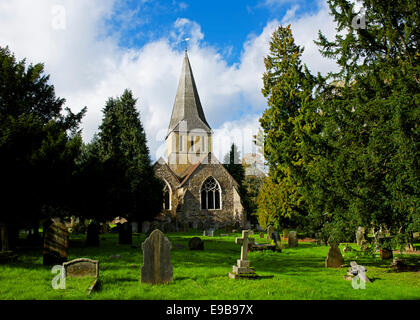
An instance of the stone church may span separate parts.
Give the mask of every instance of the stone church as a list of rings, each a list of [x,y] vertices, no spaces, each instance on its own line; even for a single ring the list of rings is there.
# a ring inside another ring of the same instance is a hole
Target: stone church
[[[157,216],[158,220],[181,226],[198,229],[227,226],[239,227],[245,227],[246,219],[238,191],[238,184],[212,152],[213,148],[213,132],[205,117],[193,75],[187,52],[186,50],[181,73],[166,139],[166,159],[160,158],[154,165],[155,175],[164,182],[164,201],[161,213]]]

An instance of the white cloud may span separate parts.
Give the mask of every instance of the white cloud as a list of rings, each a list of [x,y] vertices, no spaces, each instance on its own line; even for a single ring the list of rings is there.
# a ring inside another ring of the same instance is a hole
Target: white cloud
[[[102,109],[108,97],[120,95],[126,87],[132,89],[135,96],[139,98],[138,107],[147,136],[152,158],[156,159],[164,153],[164,140],[169,122],[184,53],[174,49],[180,46],[175,44],[188,36],[191,40],[188,45],[189,56],[203,107],[208,121],[215,132],[214,147],[217,157],[222,160],[232,141],[224,137],[234,137],[242,152],[252,152],[250,142],[258,127],[258,119],[266,105],[261,92],[264,67],[263,57],[267,54],[271,34],[278,25],[278,21],[270,21],[259,35],[250,35],[244,46],[239,62],[229,66],[223,56],[212,46],[203,42],[205,35],[197,22],[182,18],[176,19],[172,31],[167,37],[155,40],[136,50],[118,47],[118,33],[109,35],[104,22],[113,12],[115,0],[92,0],[88,1],[56,0],[33,1],[29,0],[1,0],[0,5],[0,46],[8,45],[19,59],[27,57],[29,62],[45,62],[46,72],[50,74],[58,96],[67,98],[67,106],[78,112],[85,104],[89,110],[82,123],[84,140],[88,142],[98,128],[102,118]],[[295,18],[292,10],[286,16],[291,23],[297,43],[305,45],[304,61],[316,71],[329,71],[331,64],[321,57],[311,42],[320,28],[330,36],[332,24],[324,5],[317,14]],[[56,4],[65,7],[65,30],[53,29],[53,22],[56,17],[50,10]]]

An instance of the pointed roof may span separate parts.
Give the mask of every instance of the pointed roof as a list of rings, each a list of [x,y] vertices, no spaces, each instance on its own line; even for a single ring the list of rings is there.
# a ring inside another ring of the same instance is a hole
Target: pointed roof
[[[187,53],[186,49],[182,67],[181,75],[179,79],[178,87],[168,131],[168,135],[175,130],[189,131],[195,129],[200,129],[211,133],[211,129],[206,120],[200,100],[190,64]]]

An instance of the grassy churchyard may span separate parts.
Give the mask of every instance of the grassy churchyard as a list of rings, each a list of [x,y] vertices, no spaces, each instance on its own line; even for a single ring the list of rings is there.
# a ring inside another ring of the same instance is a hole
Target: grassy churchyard
[[[252,280],[236,280],[228,278],[228,272],[232,271],[232,267],[240,257],[240,245],[235,244],[235,237],[240,237],[239,233],[221,237],[217,230],[214,237],[204,237],[198,233],[171,233],[165,234],[172,243],[171,260],[173,267],[173,282],[166,285],[140,284],[140,268],[143,262],[141,244],[145,239],[145,234],[133,234],[133,245],[117,245],[118,234],[102,234],[100,248],[85,247],[85,235],[71,235],[68,260],[84,257],[99,260],[99,277],[101,285],[100,289],[88,295],[86,290],[92,280],[88,277],[76,279],[72,278],[67,279],[65,290],[52,288],[53,275],[51,268],[42,265],[42,249],[22,250],[18,251],[18,261],[0,265],[0,299],[134,299],[138,300],[161,299],[189,300],[202,299],[211,300],[224,299],[263,300],[340,299],[420,299],[420,271],[395,273],[389,266],[392,260],[381,260],[378,254],[369,257],[355,251],[344,254],[345,263],[355,260],[367,268],[367,275],[373,283],[366,283],[365,289],[354,289],[351,281],[343,280],[348,268],[325,268],[324,264],[329,246],[320,246],[310,242],[300,242],[297,248],[289,248],[285,242],[283,252],[257,251],[248,253],[248,257],[260,278]],[[204,240],[204,251],[192,251],[188,250],[188,240],[194,236],[198,236]],[[414,264],[420,263],[420,255],[402,255]],[[259,243],[268,243],[270,240],[260,239],[256,233],[253,238]],[[350,244],[353,249],[359,250],[356,244]]]

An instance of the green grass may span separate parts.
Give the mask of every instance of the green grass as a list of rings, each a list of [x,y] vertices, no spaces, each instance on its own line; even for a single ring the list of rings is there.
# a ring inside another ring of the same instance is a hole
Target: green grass
[[[6,265],[0,265],[0,299],[135,299],[139,300],[156,299],[245,299],[287,299],[291,300],[312,299],[420,299],[420,272],[407,272],[395,273],[388,267],[391,261],[381,261],[378,256],[373,258],[360,256],[356,259],[356,252],[344,257],[347,264],[353,260],[367,267],[367,276],[374,281],[366,284],[366,289],[353,290],[351,282],[343,280],[348,268],[334,269],[323,267],[328,250],[328,246],[318,246],[312,243],[299,243],[298,248],[285,248],[281,253],[268,251],[249,253],[249,259],[260,278],[256,280],[234,280],[227,277],[240,255],[240,246],[234,243],[235,236],[225,237],[201,237],[205,242],[205,251],[188,251],[188,240],[199,233],[169,233],[167,235],[173,244],[177,243],[185,245],[185,249],[171,249],[171,262],[173,266],[174,281],[166,285],[140,284],[140,269],[143,257],[140,247],[145,238],[143,234],[133,235],[133,243],[137,248],[126,245],[117,245],[117,235],[111,234],[101,235],[101,246],[97,248],[84,248],[84,235],[72,235],[69,253],[69,260],[82,257],[100,260],[100,270],[101,290],[88,295],[86,290],[92,279],[68,279],[66,290],[54,290],[50,284],[54,276],[51,272],[51,268],[42,265],[42,250],[19,251],[19,261]],[[411,260],[415,263],[420,263],[420,255],[411,255]],[[121,254],[121,259],[112,259],[111,255]],[[255,235],[256,241],[262,243],[267,242]],[[356,244],[351,244],[352,248],[357,248]]]

